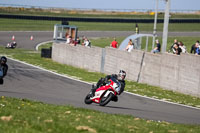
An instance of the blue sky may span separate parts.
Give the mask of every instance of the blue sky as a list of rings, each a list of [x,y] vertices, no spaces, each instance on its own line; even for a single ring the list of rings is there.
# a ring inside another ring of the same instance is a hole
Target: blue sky
[[[122,1],[114,0],[1,0],[0,3],[1,4],[8,4],[27,5],[33,6],[52,7],[71,8],[80,8],[99,9],[155,9],[155,1],[157,0],[120,0]],[[200,10],[200,0],[171,0],[171,9],[174,10]],[[165,3],[164,0],[159,0],[159,9],[164,9],[165,5],[164,7]]]

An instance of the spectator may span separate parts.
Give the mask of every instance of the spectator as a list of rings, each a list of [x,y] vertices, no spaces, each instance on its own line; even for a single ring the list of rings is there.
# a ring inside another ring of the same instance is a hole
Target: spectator
[[[159,40],[157,38],[156,42],[156,46],[152,51],[152,53],[156,53],[160,52],[161,45],[160,44]]]
[[[75,42],[75,44],[80,44],[81,43],[79,38],[78,36]]]
[[[85,38],[84,45],[84,46],[89,47],[91,47],[91,43],[89,39],[87,38]]]
[[[171,46],[170,50],[173,51],[173,48],[175,44],[178,45],[178,40],[176,39],[174,39],[174,42]]]
[[[172,49],[173,53],[177,55],[181,55],[180,54],[182,51],[180,47],[179,48],[178,44],[174,44],[174,45]]]
[[[195,55],[200,55],[200,47],[199,43],[196,43],[195,48],[196,48],[195,51]]]
[[[131,52],[133,48],[134,44],[133,45],[132,39],[129,39],[128,45],[127,46],[125,50],[129,52]]]
[[[82,39],[81,44],[84,46],[85,45],[85,41],[86,37],[84,36],[82,36]]]
[[[192,55],[192,53],[196,54],[197,45],[199,45],[199,40],[197,40],[195,44],[192,45],[190,52]]]
[[[117,43],[116,38],[113,38],[115,39],[111,42],[110,47],[117,48],[118,46],[118,41]]]
[[[181,40],[180,42],[178,42],[180,49],[181,47],[182,53],[186,53],[187,52],[186,47],[182,42]]]
[[[66,42],[66,44],[71,44],[72,42],[72,37],[69,35],[67,35]]]

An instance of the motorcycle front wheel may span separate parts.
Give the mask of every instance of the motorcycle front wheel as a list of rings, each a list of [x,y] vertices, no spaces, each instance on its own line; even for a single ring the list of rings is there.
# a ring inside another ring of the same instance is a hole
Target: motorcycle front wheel
[[[84,102],[86,103],[84,104],[91,104],[93,102],[90,98],[90,94],[88,94],[85,98]]]
[[[110,102],[114,95],[115,94],[111,93],[106,97],[102,97],[99,104],[100,106],[104,106]]]

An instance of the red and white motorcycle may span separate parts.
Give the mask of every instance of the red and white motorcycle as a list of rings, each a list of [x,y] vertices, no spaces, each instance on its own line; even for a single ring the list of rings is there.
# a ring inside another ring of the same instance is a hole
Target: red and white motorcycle
[[[119,89],[120,91],[121,86],[120,82],[116,79],[115,78],[111,78],[107,84],[98,88],[98,90],[97,88],[95,94],[92,98],[91,95],[92,94],[88,94],[85,98],[85,102],[86,104],[90,104],[94,102],[95,103],[99,104],[100,106],[104,106],[110,102],[115,95],[116,97],[119,93]]]

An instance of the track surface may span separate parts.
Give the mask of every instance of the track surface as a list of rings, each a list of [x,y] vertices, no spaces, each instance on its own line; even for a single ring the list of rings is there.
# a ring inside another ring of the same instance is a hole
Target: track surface
[[[200,109],[190,108],[178,105],[162,102],[141,97],[125,93],[119,96],[119,100],[117,103],[111,102],[105,107],[101,107],[95,104],[89,105],[84,104],[84,98],[89,91],[91,86],[89,84],[60,76],[37,68],[11,60],[8,60],[9,70],[7,75],[4,80],[4,85],[0,85],[0,95],[22,98],[40,101],[47,103],[67,105],[65,104],[75,105],[73,106],[98,110],[104,112],[111,113],[124,114],[128,114],[146,119],[165,121],[177,123],[200,124]],[[26,44],[21,43],[20,47],[30,49],[34,49],[37,42],[48,41],[53,36],[48,36],[48,34],[51,35],[51,33],[45,32],[39,32],[37,35],[39,40],[35,39],[33,44],[29,43],[30,39],[21,38],[25,41],[20,40],[18,41],[26,42]],[[1,35],[0,41],[3,40]]]

